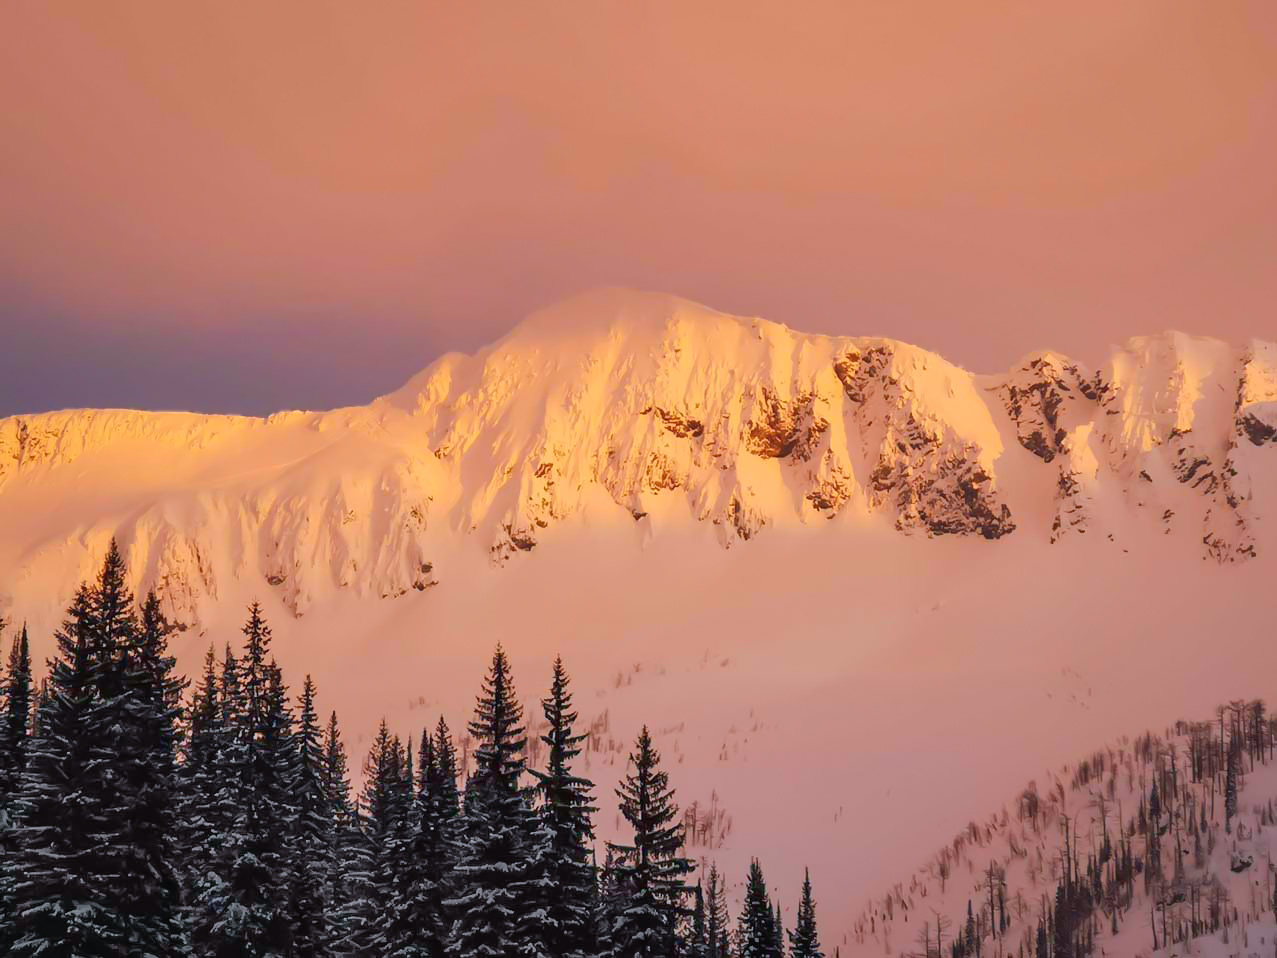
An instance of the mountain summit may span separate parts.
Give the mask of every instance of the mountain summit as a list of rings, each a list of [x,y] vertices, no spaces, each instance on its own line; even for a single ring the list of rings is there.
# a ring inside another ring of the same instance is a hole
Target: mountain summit
[[[1200,542],[1200,554],[1220,562],[1245,560],[1270,543],[1262,525],[1277,493],[1277,346],[1257,341],[1238,346],[1176,333],[1129,340],[1094,372],[1054,352],[1034,354],[1003,375],[975,375],[926,350],[887,339],[807,335],[766,320],[734,317],[670,296],[607,288],[535,313],[504,338],[473,355],[447,354],[401,388],[363,407],[258,418],[108,410],[74,410],[0,420],[0,511],[7,533],[0,562],[12,574],[44,569],[64,588],[84,573],[84,545],[117,534],[146,585],[155,584],[180,618],[227,576],[265,579],[299,615],[317,595],[338,588],[386,598],[435,584],[434,555],[441,540],[472,539],[499,565],[538,546],[548,529],[587,512],[650,537],[675,525],[704,523],[727,548],[779,528],[838,522],[849,537],[867,524],[886,523],[905,534],[998,540],[1008,536],[1103,537],[1126,549],[1166,533]]]

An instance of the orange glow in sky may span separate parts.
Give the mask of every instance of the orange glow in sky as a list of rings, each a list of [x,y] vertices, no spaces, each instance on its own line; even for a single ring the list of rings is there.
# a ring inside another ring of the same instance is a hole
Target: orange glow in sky
[[[622,284],[679,293],[736,313],[765,315],[799,328],[910,339],[978,369],[1002,368],[1028,349],[1049,346],[1097,360],[1108,342],[1168,326],[1235,339],[1277,335],[1277,176],[1277,4],[1138,3],[597,2],[121,3],[5,3],[0,15],[0,324],[21,336],[23,360],[1,360],[0,412],[92,399],[261,411],[275,401],[328,406],[385,392],[447,348],[472,348],[501,334],[528,310],[591,285]],[[144,348],[148,366],[193,370],[148,393],[123,390],[119,371],[98,382],[64,353],[73,332],[93,339],[96,367]],[[271,357],[271,393],[224,343],[247,340]],[[215,358],[224,375],[194,376],[193,354]]]

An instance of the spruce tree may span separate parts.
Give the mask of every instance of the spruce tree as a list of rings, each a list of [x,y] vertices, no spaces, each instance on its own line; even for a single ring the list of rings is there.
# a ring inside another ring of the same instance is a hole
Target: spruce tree
[[[25,624],[19,635],[13,639],[6,669],[3,673],[4,710],[0,717],[0,952],[6,953],[11,945],[14,925],[13,912],[13,881],[18,865],[16,858],[17,797],[22,775],[26,767],[31,744],[32,678],[28,633]],[[0,632],[5,624],[0,619]]]
[[[458,784],[459,773],[457,752],[445,719],[441,715],[435,727],[433,743],[434,764],[423,780],[425,802],[423,806],[422,835],[420,853],[425,864],[424,880],[432,886],[430,894],[432,910],[440,917],[440,937],[436,957],[445,954],[451,922],[451,913],[445,903],[451,898],[455,883],[454,869],[460,855],[462,835],[461,799]]]
[[[266,724],[266,714],[271,676],[271,666],[268,659],[272,633],[264,618],[260,603],[254,601],[249,608],[249,618],[242,630],[246,638],[243,660],[243,673],[242,682],[244,706],[246,710],[245,723],[252,741],[259,741]]]
[[[706,918],[706,906],[702,882],[698,880],[693,891],[693,906],[691,928],[687,952],[693,958],[709,958],[710,950]]]
[[[434,919],[423,884],[423,861],[419,852],[422,810],[418,792],[419,781],[414,771],[412,737],[400,748],[399,769],[394,791],[395,815],[386,850],[388,881],[382,920],[386,935],[386,945],[382,953],[397,958],[426,958],[434,941]],[[423,767],[433,762],[433,745],[425,735],[421,755]]]
[[[418,777],[412,797],[412,811],[408,819],[408,846],[404,861],[405,868],[394,876],[395,880],[388,923],[388,955],[394,958],[426,958],[442,940],[441,915],[432,899],[433,888],[426,878],[426,864],[428,856],[429,809],[428,780],[435,775],[436,758],[433,737],[424,729],[418,756]]]
[[[442,958],[447,954],[448,924],[444,903],[447,898],[452,865],[455,860],[459,812],[455,752],[446,723],[441,716],[435,731],[423,730],[419,754],[417,787],[414,802],[410,856],[406,874],[398,876],[400,888],[396,895],[389,954],[394,958]]]
[[[819,942],[816,925],[815,910],[809,871],[805,871],[794,931],[789,932],[789,938],[791,958],[824,958]]]
[[[358,813],[352,799],[347,757],[340,730],[337,714],[332,712],[328,723],[323,744],[323,784],[331,817],[334,842],[334,860],[329,882],[330,918],[333,940],[339,953],[350,953],[346,943],[369,919],[370,912],[366,903],[370,892],[364,882],[371,879],[371,850],[360,826]]]
[[[15,836],[13,898],[16,939],[11,948],[13,954],[185,954],[189,949],[179,909],[181,892],[175,831],[177,722],[181,683],[172,675],[173,661],[166,653],[168,628],[154,596],[148,597],[140,624],[118,545],[112,540],[95,585],[80,588],[58,640],[58,657],[52,665],[49,695],[22,780],[18,808],[22,823]]]
[[[358,809],[359,829],[344,848],[343,877],[346,888],[346,900],[338,916],[343,952],[359,955],[385,954],[388,944],[384,910],[391,897],[390,848],[401,809],[402,765],[402,747],[383,719],[363,766],[364,784]]]
[[[297,738],[296,725],[280,669],[273,659],[268,665],[266,700],[256,751],[257,769],[254,775],[257,820],[252,849],[262,865],[262,875],[270,875],[262,890],[272,910],[270,917],[263,916],[262,925],[266,939],[282,948],[286,954],[293,954],[292,926],[289,911],[290,888],[296,883],[291,867],[296,855],[293,841],[300,831],[298,806],[296,800],[301,750]]]
[[[219,683],[220,697],[222,709],[222,724],[225,728],[238,734],[246,726],[246,709],[240,664],[228,642],[225,649]]]
[[[7,953],[13,937],[13,910],[12,877],[17,864],[13,857],[14,847],[13,832],[16,822],[14,803],[16,799],[17,775],[7,767],[7,758],[11,755],[7,722],[0,721],[0,949]],[[7,688],[8,683],[2,670],[0,673],[0,684]],[[0,636],[6,627],[6,621],[0,616]]]
[[[616,955],[616,942],[613,932],[624,905],[623,891],[617,873],[617,854],[612,846],[608,845],[603,866],[599,870],[597,902],[595,910],[595,925],[598,944],[598,954],[611,957]]]
[[[304,682],[298,719],[296,769],[293,791],[295,814],[291,853],[293,858],[289,904],[293,955],[297,958],[327,958],[333,954],[330,914],[330,885],[334,868],[334,819],[325,783],[325,761],[323,736],[315,706],[316,687],[308,674]]]
[[[81,586],[56,637],[58,654],[51,663],[47,700],[41,710],[39,734],[32,744],[18,799],[19,827],[15,835],[14,932],[9,954],[21,956],[118,956],[125,947],[124,924],[114,886],[115,862],[103,854],[103,841],[110,841],[115,832],[108,775],[114,759],[112,726],[99,689],[105,662],[93,625],[94,596],[88,586]]]
[[[245,840],[243,814],[248,787],[244,756],[247,734],[245,705],[240,664],[229,642],[225,646],[216,687],[217,719],[209,728],[207,764],[192,768],[193,786],[198,804],[191,817],[191,824],[198,829],[204,841],[190,847],[194,860],[188,868],[188,909],[192,915],[193,940],[198,954],[212,955],[222,948],[231,949],[235,939],[223,936],[234,929],[223,922],[223,913],[235,905],[230,893],[231,870]]]
[[[614,872],[624,902],[613,926],[614,944],[618,958],[649,958],[672,955],[676,950],[678,925],[685,912],[683,901],[688,891],[684,878],[694,869],[691,861],[679,855],[684,845],[683,828],[666,773],[660,767],[660,757],[652,743],[648,729],[644,725],[630,759],[630,769],[616,792],[621,802],[621,813],[635,832],[631,844],[609,846],[618,854]]]
[[[337,713],[333,711],[324,735],[323,748],[322,782],[335,828],[349,825],[355,818],[351,797],[347,758],[340,731]]]
[[[215,792],[210,802],[215,814],[217,849],[197,879],[194,926],[195,942],[200,955],[283,956],[292,945],[288,911],[289,841],[296,817],[292,797],[297,751],[285,689],[278,667],[266,660],[271,634],[255,602],[245,626],[246,646],[242,669],[228,648],[221,683],[223,739],[217,751]]]
[[[95,586],[90,593],[91,653],[99,664],[99,690],[104,700],[114,700],[124,691],[125,677],[133,654],[138,625],[133,593],[127,588],[125,563],[114,538],[110,544]]]
[[[199,768],[206,766],[210,762],[214,746],[214,731],[219,727],[222,716],[216,658],[211,644],[205,656],[204,670],[201,679],[194,692],[188,712],[188,727],[184,745],[183,775],[188,778]]]
[[[185,895],[188,911],[198,898],[220,849],[231,812],[220,807],[218,799],[224,784],[221,778],[223,770],[220,751],[226,743],[228,733],[223,721],[224,713],[221,697],[221,687],[214,650],[210,644],[205,660],[204,673],[195,690],[189,709],[189,718],[180,773],[181,836],[184,848]]]
[[[541,702],[548,728],[542,739],[548,749],[546,771],[532,771],[541,803],[534,835],[529,894],[525,898],[524,936],[539,942],[548,954],[570,958],[592,954],[597,946],[592,910],[596,879],[588,845],[594,834],[591,815],[597,810],[591,800],[592,782],[573,773],[573,764],[589,735],[574,732],[578,716],[572,705],[570,681],[560,657],[555,660],[550,694]]]
[[[521,784],[526,744],[522,708],[517,699],[508,661],[501,647],[496,648],[469,729],[477,744],[475,771],[466,788],[462,845],[454,871],[457,882],[456,896],[444,903],[454,914],[449,953],[461,958],[488,956],[516,956],[522,949],[516,926],[520,914],[522,887],[528,871],[530,809]]]
[[[125,914],[126,948],[130,954],[181,955],[191,950],[186,924],[181,911],[182,885],[177,829],[180,795],[177,762],[184,681],[175,675],[175,659],[168,654],[167,644],[172,628],[163,615],[154,591],[146,596],[136,628],[121,628],[116,634],[123,645],[117,657],[118,697],[114,703],[116,751],[112,769],[116,788],[112,804],[123,833],[118,852],[117,892]],[[112,608],[109,595],[103,595],[98,606],[104,610]],[[105,615],[99,622],[110,623]]]
[[[31,717],[31,735],[33,740],[40,730],[40,718],[43,708],[50,700],[52,693],[51,678],[47,675],[41,679]]]
[[[1239,749],[1237,745],[1237,736],[1234,735],[1227,750],[1224,798],[1225,820],[1225,832],[1231,834],[1231,822],[1238,809],[1238,779]]]
[[[776,919],[759,862],[755,859],[751,863],[747,876],[745,894],[737,932],[739,958],[779,958],[776,930]]]
[[[16,790],[21,773],[25,769],[30,746],[33,684],[28,632],[25,624],[19,635],[13,639],[5,672],[3,728],[0,732],[0,742],[3,746],[3,752],[0,756],[0,788],[6,788],[11,793]]]
[[[711,864],[706,886],[706,934],[709,958],[728,958],[729,918],[727,901],[722,877],[715,864]]]
[[[448,724],[441,714],[436,726],[434,738],[437,772],[437,790],[442,816],[446,819],[459,819],[461,812],[461,798],[459,786],[460,771],[457,753]]]

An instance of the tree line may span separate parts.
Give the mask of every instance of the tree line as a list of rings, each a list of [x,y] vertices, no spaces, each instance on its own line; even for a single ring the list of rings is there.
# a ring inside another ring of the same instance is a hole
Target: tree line
[[[258,604],[250,606],[240,649],[209,650],[195,687],[179,675],[167,644],[173,631],[153,591],[139,605],[127,587],[125,563],[113,541],[95,583],[81,585],[67,611],[45,679],[34,682],[26,627],[15,637],[0,683],[0,954],[57,958],[205,956],[211,958],[739,958],[822,958],[809,875],[804,881],[794,929],[786,930],[756,861],[749,868],[742,911],[731,929],[726,888],[716,866],[695,883],[673,788],[646,726],[637,737],[616,796],[631,837],[595,855],[594,784],[576,771],[583,744],[566,668],[558,658],[544,699],[546,766],[529,767],[527,730],[507,654],[496,648],[466,729],[475,744],[472,767],[463,769],[445,718],[404,742],[382,721],[364,764],[361,787],[355,795],[337,714],[321,720],[316,685],[308,675],[293,698],[271,653],[271,631]]]

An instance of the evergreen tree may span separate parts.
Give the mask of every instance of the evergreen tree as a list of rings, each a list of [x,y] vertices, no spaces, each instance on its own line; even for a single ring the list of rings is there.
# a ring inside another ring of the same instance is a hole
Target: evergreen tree
[[[805,871],[795,928],[789,935],[790,950],[792,958],[824,958],[819,944],[809,871]]]
[[[422,822],[422,843],[421,854],[425,864],[424,878],[432,887],[431,895],[432,909],[439,917],[442,935],[437,954],[446,954],[447,932],[451,925],[451,914],[445,903],[450,899],[455,882],[454,869],[460,853],[462,833],[461,800],[458,784],[459,772],[457,752],[445,719],[441,715],[434,731],[434,761],[431,771],[423,780],[427,813]]]
[[[19,827],[15,835],[14,930],[10,955],[110,957],[124,953],[125,933],[123,916],[114,885],[117,864],[110,852],[118,829],[112,806],[111,767],[114,761],[112,715],[99,693],[107,657],[94,628],[95,596],[89,586],[81,586],[57,635],[57,656],[51,663],[47,701],[41,710],[39,735],[32,744],[18,799]]]
[[[32,678],[28,634],[25,624],[20,634],[13,641],[3,682],[4,710],[0,717],[0,951],[7,952],[12,943],[13,920],[13,879],[18,865],[16,858],[17,795],[22,775],[26,767],[31,741]],[[0,619],[0,632],[5,623]]]
[[[238,663],[228,643],[218,670],[211,647],[206,657],[205,672],[193,700],[183,769],[184,829],[187,833],[186,900],[197,954],[214,954],[220,942],[213,929],[221,920],[222,912],[231,905],[229,880],[234,858],[243,840],[240,818],[245,789],[238,760],[244,732],[241,724],[244,713]]]
[[[36,697],[35,705],[32,710],[31,723],[31,735],[33,740],[40,730],[40,716],[45,705],[50,701],[52,694],[51,678],[47,675],[41,679]]]
[[[616,792],[621,802],[621,813],[634,831],[633,844],[609,846],[617,853],[615,872],[623,903],[613,929],[617,958],[650,958],[675,954],[678,923],[685,913],[683,902],[688,890],[684,877],[693,870],[693,863],[680,855],[684,844],[683,828],[666,773],[660,767],[660,757],[652,743],[648,729],[644,725],[630,759],[630,770]]]
[[[14,923],[13,914],[13,871],[18,863],[12,858],[15,850],[13,830],[16,825],[15,803],[17,786],[17,774],[8,768],[5,759],[12,755],[7,722],[0,721],[0,946],[6,954],[12,941]],[[7,624],[4,618],[0,616],[0,636]],[[0,684],[7,688],[8,682],[0,670]]]
[[[245,727],[247,713],[243,689],[240,664],[228,642],[225,650],[219,684],[223,728],[237,732]]]
[[[690,937],[688,943],[688,952],[692,958],[708,958],[710,950],[706,919],[706,907],[702,882],[698,880],[693,890],[693,906]]]
[[[436,779],[434,786],[442,819],[455,821],[459,819],[461,811],[461,798],[458,783],[460,773],[456,748],[452,740],[450,729],[443,716],[440,716],[434,735],[434,743],[436,759]]]
[[[337,713],[333,711],[324,736],[323,749],[322,782],[329,808],[334,820],[334,828],[348,825],[355,820],[354,808],[351,797],[347,758],[340,731]]]
[[[1226,767],[1226,775],[1224,795],[1225,821],[1225,832],[1231,834],[1231,820],[1236,816],[1238,808],[1238,777],[1239,749],[1237,745],[1237,736],[1234,735],[1227,750]]]
[[[230,811],[221,809],[218,801],[223,785],[221,775],[223,768],[220,753],[228,734],[223,722],[224,712],[221,697],[221,688],[214,649],[210,644],[205,660],[204,674],[196,688],[189,710],[188,730],[184,745],[184,759],[180,768],[180,802],[182,810],[180,829],[184,847],[185,895],[188,909],[199,896],[212,864],[218,856],[225,828],[229,824]]]
[[[297,750],[285,688],[278,668],[266,659],[271,634],[255,602],[243,631],[247,639],[242,671],[228,648],[221,683],[223,739],[217,750],[215,793],[210,801],[217,845],[211,861],[206,862],[197,879],[194,926],[195,945],[200,954],[262,958],[285,955],[292,944],[288,907],[290,842],[296,815],[292,802]]]
[[[412,818],[412,842],[407,875],[398,876],[403,890],[397,895],[390,954],[396,958],[442,958],[447,954],[448,924],[444,903],[448,898],[448,885],[456,851],[456,840],[459,815],[459,797],[456,782],[456,757],[446,722],[441,717],[435,731],[423,730],[418,766],[418,782]]]
[[[358,814],[351,796],[347,757],[340,730],[337,714],[332,712],[326,729],[323,746],[323,785],[332,822],[333,846],[333,866],[329,881],[330,919],[333,940],[339,953],[350,953],[347,943],[368,920],[371,913],[367,902],[373,892],[367,884],[372,878],[371,849],[361,829]]]
[[[341,950],[354,955],[385,954],[388,947],[385,908],[391,900],[391,847],[402,806],[402,747],[383,718],[364,764],[364,784],[358,809],[359,830],[349,840],[344,850],[343,877],[346,888],[346,901],[338,917],[342,941]]]
[[[334,819],[325,781],[325,760],[323,736],[315,706],[316,690],[312,678],[307,674],[303,687],[298,720],[296,774],[293,791],[293,802],[296,814],[292,848],[293,862],[289,906],[293,954],[297,958],[328,958],[333,952],[329,910],[331,906],[330,885],[334,869]]]
[[[0,758],[0,789],[12,794],[16,790],[21,773],[25,769],[30,746],[33,682],[28,633],[25,624],[19,635],[13,639],[5,674],[3,723],[0,729],[0,745],[4,748]]]
[[[548,728],[542,739],[548,748],[546,772],[532,771],[541,801],[538,826],[534,835],[529,894],[525,898],[524,936],[540,942],[547,954],[571,958],[592,954],[597,946],[592,910],[596,879],[588,845],[594,834],[591,816],[596,811],[590,793],[594,783],[573,773],[572,766],[588,736],[574,732],[578,716],[573,708],[568,676],[560,657],[555,660],[550,694],[541,703]]]
[[[755,859],[751,863],[748,873],[742,910],[738,924],[738,958],[781,958],[781,952],[778,947],[776,931],[776,917],[767,890],[760,863]]]
[[[422,810],[418,786],[425,783],[414,775],[412,741],[410,737],[405,746],[399,747],[399,769],[393,792],[395,801],[394,820],[386,848],[386,868],[388,883],[383,920],[386,936],[386,954],[400,958],[426,958],[438,940],[440,929],[431,910],[428,891],[423,883],[424,863],[420,854]],[[428,765],[434,763],[433,744],[428,735],[423,735],[421,758],[423,779]]]
[[[1051,954],[1053,958],[1073,958],[1073,910],[1069,898],[1067,877],[1057,887],[1054,911],[1054,934]],[[969,939],[974,941],[974,930],[969,905]],[[974,955],[974,946],[970,951]]]
[[[116,543],[112,539],[95,587],[90,592],[90,636],[91,654],[98,664],[99,691],[104,700],[113,701],[123,693],[126,673],[133,655],[138,625],[134,597],[126,583],[126,566]],[[119,704],[112,702],[113,708]]]
[[[272,669],[268,659],[272,633],[264,618],[260,603],[254,601],[249,608],[249,618],[242,630],[246,638],[243,662],[242,688],[245,712],[244,721],[252,743],[259,743],[266,725],[266,715]]]
[[[468,730],[477,742],[476,769],[466,788],[462,843],[455,870],[458,888],[455,897],[444,903],[455,915],[450,941],[450,953],[461,958],[496,956],[512,958],[523,950],[515,925],[520,915],[522,887],[527,877],[530,809],[521,784],[526,743],[522,710],[517,700],[507,657],[498,645]]]
[[[191,949],[181,905],[182,888],[176,816],[180,797],[177,763],[181,701],[185,681],[174,674],[176,662],[166,649],[172,628],[163,615],[154,591],[145,598],[137,628],[121,627],[115,634],[124,644],[117,655],[118,698],[111,710],[118,723],[112,729],[115,739],[113,812],[123,833],[118,853],[117,894],[124,910],[126,947],[129,954],[181,955]],[[132,621],[132,612],[121,613],[104,589],[98,607],[110,613],[98,621],[109,624],[111,615]]]
[[[725,890],[722,877],[715,864],[711,864],[706,886],[706,934],[708,950],[708,958],[727,958],[728,953],[729,917]]]
[[[624,905],[623,891],[617,873],[617,855],[612,846],[607,845],[604,864],[599,871],[597,899],[595,910],[595,924],[599,954],[611,958],[616,955],[615,938],[613,932]]]
[[[434,886],[426,879],[426,863],[429,856],[430,781],[436,774],[437,763],[433,738],[428,731],[423,731],[418,758],[418,778],[412,799],[412,810],[408,820],[408,846],[403,870],[395,875],[395,884],[388,927],[389,946],[388,954],[396,958],[425,958],[443,943],[441,914],[433,898]]]
[[[195,769],[206,766],[210,761],[215,746],[214,733],[219,726],[222,717],[216,656],[211,644],[205,656],[204,669],[200,682],[196,687],[188,713],[189,725],[184,747],[183,772],[189,777]]]
[[[168,630],[154,595],[148,598],[140,625],[120,552],[112,540],[94,588],[81,587],[60,634],[39,736],[28,755],[17,805],[22,824],[13,836],[13,954],[182,954],[189,950],[181,917],[175,826],[177,717],[181,683],[172,676],[173,661],[166,652]],[[29,686],[29,653],[20,645],[12,657],[20,694]],[[25,725],[25,715],[6,715],[5,731]]]

